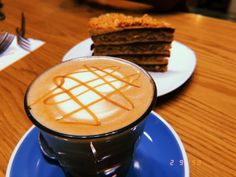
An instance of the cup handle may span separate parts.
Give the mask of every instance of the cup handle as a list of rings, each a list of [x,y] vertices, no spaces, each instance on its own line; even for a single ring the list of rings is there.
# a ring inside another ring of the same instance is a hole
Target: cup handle
[[[56,155],[53,151],[52,148],[49,147],[48,144],[45,139],[42,135],[43,134],[39,133],[39,137],[38,137],[40,148],[44,155],[48,158],[52,160],[57,160]]]

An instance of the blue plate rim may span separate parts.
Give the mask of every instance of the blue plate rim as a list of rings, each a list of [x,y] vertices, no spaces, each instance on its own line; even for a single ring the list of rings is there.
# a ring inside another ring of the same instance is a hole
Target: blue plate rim
[[[161,116],[157,113],[153,111],[151,111],[151,114],[155,115],[155,117],[162,121],[164,123],[174,136],[179,146],[183,157],[184,163],[184,177],[190,177],[190,172],[189,163],[186,151],[185,150],[184,146],[179,136],[170,124]],[[10,159],[8,163],[6,174],[6,177],[10,177],[10,173],[14,159],[16,155],[19,148],[20,147],[24,140],[28,135],[35,127],[33,124],[26,132],[19,141],[13,151],[11,155]]]

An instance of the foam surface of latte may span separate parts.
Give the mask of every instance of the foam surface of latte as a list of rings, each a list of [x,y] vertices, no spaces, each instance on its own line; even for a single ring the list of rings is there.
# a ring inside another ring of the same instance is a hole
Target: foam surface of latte
[[[27,103],[34,118],[43,125],[55,131],[67,134],[76,135],[88,135],[101,134],[122,128],[138,119],[146,110],[150,105],[153,98],[154,90],[153,86],[149,78],[139,69],[130,64],[125,63],[118,60],[108,59],[88,59],[84,60],[78,59],[60,64],[45,72],[33,82],[27,95]]]

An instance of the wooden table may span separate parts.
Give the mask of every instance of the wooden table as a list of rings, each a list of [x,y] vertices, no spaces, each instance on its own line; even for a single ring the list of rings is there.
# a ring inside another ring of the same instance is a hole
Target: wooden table
[[[236,23],[210,18],[199,15],[183,13],[163,15],[159,17],[173,24],[176,28],[175,39],[189,46],[196,52],[197,58],[197,67],[193,76],[186,84],[176,91],[159,99],[157,108],[154,109],[169,122],[180,136],[183,142],[187,152],[189,160],[191,177],[231,177],[236,176],[236,73]],[[60,62],[63,56],[69,49],[82,40],[88,37],[87,28],[89,18],[110,11],[106,6],[99,8],[93,5],[79,4],[71,0],[58,0],[42,1],[38,0],[26,1],[16,1],[4,0],[5,7],[4,10],[7,18],[4,22],[0,22],[0,30],[5,30],[10,32],[14,32],[16,26],[19,26],[20,20],[20,14],[23,10],[27,19],[27,36],[47,41],[44,46],[4,70],[0,72],[0,177],[5,176],[8,161],[13,150],[17,143],[23,135],[32,124],[27,118],[23,108],[23,98],[27,87],[32,80],[40,73],[46,69]],[[138,15],[148,11],[149,7],[145,6],[131,6],[120,3],[122,9],[115,8],[115,11],[125,12]]]

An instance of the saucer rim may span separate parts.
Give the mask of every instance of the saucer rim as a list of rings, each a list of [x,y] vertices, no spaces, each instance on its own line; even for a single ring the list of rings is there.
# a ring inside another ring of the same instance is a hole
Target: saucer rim
[[[152,114],[167,126],[167,127],[171,132],[175,138],[178,144],[182,154],[184,162],[184,177],[190,177],[190,172],[189,163],[186,151],[182,142],[179,136],[170,124],[161,116],[157,113],[153,111],[149,112]],[[21,138],[14,149],[10,157],[8,164],[6,173],[6,177],[11,177],[10,174],[12,167],[13,162],[19,148],[25,139],[28,135],[36,126],[34,125],[32,125],[25,133]]]

